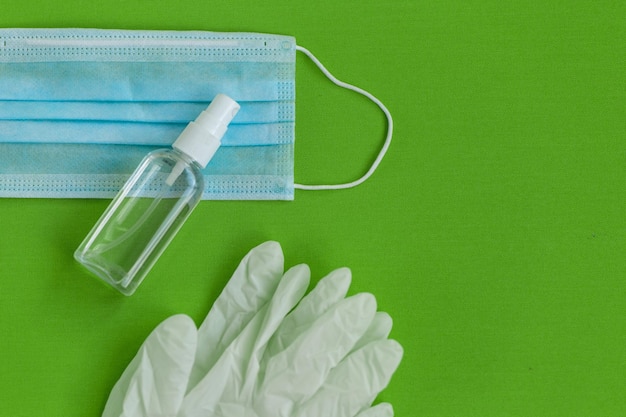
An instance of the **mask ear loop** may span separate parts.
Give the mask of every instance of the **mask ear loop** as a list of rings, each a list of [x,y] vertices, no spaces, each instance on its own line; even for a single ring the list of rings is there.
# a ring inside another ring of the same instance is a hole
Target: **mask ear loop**
[[[376,104],[384,113],[387,120],[387,134],[382,147],[374,161],[368,170],[363,176],[356,180],[348,183],[341,184],[319,185],[312,185],[294,184],[294,189],[309,190],[334,190],[352,188],[361,184],[371,177],[371,175],[375,172],[386,153],[391,143],[393,131],[393,120],[390,113],[386,107],[380,100],[370,93],[360,88],[337,79],[324,66],[310,51],[303,47],[297,45],[296,49],[304,54],[315,63],[315,64],[328,79],[338,86],[355,92],[364,96]]]

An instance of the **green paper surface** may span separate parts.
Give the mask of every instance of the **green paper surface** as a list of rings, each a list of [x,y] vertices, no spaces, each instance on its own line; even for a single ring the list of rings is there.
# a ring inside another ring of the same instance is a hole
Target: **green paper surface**
[[[365,291],[375,294],[380,308],[394,317],[393,337],[405,347],[405,357],[391,383],[377,400],[392,402],[397,416],[626,416],[626,113],[625,109],[626,7],[623,1],[360,1],[179,1],[46,0],[3,3],[0,23],[1,27],[76,27],[269,32],[295,36],[300,45],[310,49],[339,78],[368,90],[385,102],[395,119],[394,139],[387,156],[371,179],[352,191],[296,192],[295,202],[202,202],[133,297],[125,298],[87,275],[73,260],[71,255],[107,205],[107,200],[0,200],[0,335],[0,416],[100,416],[109,391],[150,331],[169,315],[186,312],[199,324],[241,259],[253,247],[269,239],[282,244],[288,267],[303,262],[311,266],[314,282],[335,268],[349,266],[353,272],[352,294]],[[304,183],[345,182],[359,177],[373,160],[385,134],[385,119],[372,102],[331,85],[302,54],[297,55],[296,181]]]

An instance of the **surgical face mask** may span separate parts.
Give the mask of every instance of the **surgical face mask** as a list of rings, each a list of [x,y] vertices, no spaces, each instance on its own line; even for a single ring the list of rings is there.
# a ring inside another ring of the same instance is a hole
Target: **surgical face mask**
[[[204,199],[294,199],[294,189],[331,189],[352,187],[366,180],[378,166],[391,141],[392,119],[384,105],[368,92],[335,79],[308,50],[296,45],[294,37],[251,33],[92,30],[82,29],[1,29],[0,34],[0,197],[110,198],[114,196],[145,154],[152,150],[169,146],[216,94],[225,93],[241,104],[241,109],[222,141],[222,146],[204,172],[205,180]],[[312,186],[294,183],[295,105],[295,51],[305,53],[337,85],[359,92],[377,103],[388,119],[388,133],[381,151],[368,172],[358,180],[347,184]]]

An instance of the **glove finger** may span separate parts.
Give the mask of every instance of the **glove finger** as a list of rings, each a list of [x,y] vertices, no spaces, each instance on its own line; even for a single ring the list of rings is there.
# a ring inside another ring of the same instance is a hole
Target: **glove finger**
[[[276,242],[268,241],[254,248],[245,256],[222,292],[213,305],[208,315],[198,330],[198,348],[189,383],[188,390],[193,388],[215,363],[227,347],[251,320],[261,307],[269,301],[274,293],[283,274],[284,257],[280,245]]]
[[[301,333],[309,328],[311,324],[329,309],[345,297],[348,291],[351,281],[351,271],[347,268],[340,268],[332,272],[322,279],[309,294],[305,296],[295,309],[284,319],[270,343],[268,347],[268,356],[270,357],[282,351],[294,341]]]
[[[376,313],[376,300],[371,294],[363,293],[344,299],[320,317],[293,343],[285,350],[270,359],[264,373],[264,379],[260,397],[263,401],[265,410],[270,413],[278,408],[274,403],[276,399],[287,399],[296,404],[304,402],[316,392],[324,383],[330,372],[348,353],[367,330]],[[289,410],[284,410],[285,415]]]
[[[394,413],[392,405],[388,403],[381,403],[366,409],[357,414],[355,417],[393,417]]]
[[[113,388],[104,409],[103,417],[136,417],[160,415],[175,415],[180,407],[186,390],[186,386],[196,350],[197,331],[192,319],[185,315],[176,315],[167,319],[155,328],[142,345],[136,355]]]
[[[246,373],[247,386],[244,390],[251,393],[255,387],[263,356],[268,343],[270,339],[274,334],[285,317],[296,305],[302,298],[306,292],[310,281],[310,270],[307,265],[303,264],[294,267],[287,271],[281,281],[275,295],[270,302],[268,306],[268,310],[260,330],[257,335],[253,348],[250,355]]]
[[[309,283],[310,273],[308,266],[304,265],[299,265],[286,272],[270,302],[261,309],[240,334],[228,347],[210,370],[186,396],[179,417],[186,417],[208,415],[214,413],[219,403],[250,403],[260,367],[259,360],[262,356],[268,341],[284,317],[297,303],[305,293]]]
[[[325,383],[315,395],[298,409],[294,415],[298,417],[314,417],[330,415],[337,417],[352,417],[361,410],[369,406],[376,397],[388,384],[392,375],[398,367],[403,354],[402,347],[395,340],[381,340],[369,344],[363,348],[351,354],[330,373]]]
[[[260,334],[257,343],[259,344],[266,345],[279,327],[281,323],[289,312],[295,307],[305,294],[310,282],[310,269],[305,263],[291,268],[285,274],[280,282],[275,294],[269,304],[269,308],[264,325],[264,332]]]
[[[393,322],[391,317],[385,312],[377,312],[369,327],[353,348],[352,351],[355,351],[374,341],[388,338],[392,328]]]

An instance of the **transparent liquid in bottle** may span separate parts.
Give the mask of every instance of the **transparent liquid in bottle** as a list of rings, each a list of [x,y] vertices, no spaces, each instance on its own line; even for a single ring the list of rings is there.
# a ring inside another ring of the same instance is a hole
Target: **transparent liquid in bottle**
[[[153,151],[147,155],[109,206],[74,254],[75,259],[97,276],[124,294],[129,296],[133,293],[200,200],[203,190],[204,184],[199,165],[182,152],[172,149]]]

